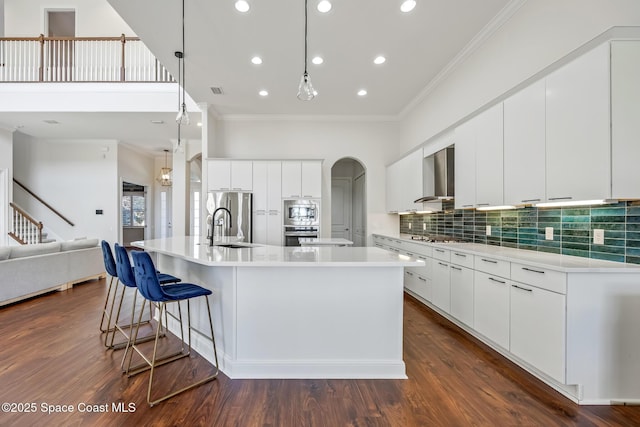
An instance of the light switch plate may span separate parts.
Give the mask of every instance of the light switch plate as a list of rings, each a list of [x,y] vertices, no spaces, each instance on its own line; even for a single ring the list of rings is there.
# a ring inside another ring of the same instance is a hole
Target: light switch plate
[[[491,225],[486,225],[486,234],[487,236],[491,236]]]
[[[603,245],[604,243],[604,230],[602,229],[594,229],[593,232],[593,242],[594,244]]]
[[[548,240],[553,240],[554,238],[554,231],[553,227],[545,227],[545,239]]]

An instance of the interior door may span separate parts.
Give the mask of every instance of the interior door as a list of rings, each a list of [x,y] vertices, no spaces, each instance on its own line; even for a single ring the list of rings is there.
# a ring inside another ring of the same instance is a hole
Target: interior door
[[[351,228],[352,216],[352,184],[350,179],[346,178],[333,178],[332,183],[331,201],[332,207],[332,228],[331,237],[336,238],[344,238],[348,240],[352,240],[352,232]]]

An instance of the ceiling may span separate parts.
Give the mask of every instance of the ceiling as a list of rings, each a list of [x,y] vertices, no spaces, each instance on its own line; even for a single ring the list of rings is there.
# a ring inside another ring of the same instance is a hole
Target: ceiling
[[[215,115],[231,118],[237,116],[342,116],[396,119],[424,94],[425,89],[442,75],[479,36],[499,25],[509,9],[524,0],[419,0],[411,13],[400,12],[400,0],[332,0],[333,10],[324,14],[316,10],[317,0],[309,0],[308,27],[308,70],[318,95],[311,101],[301,101],[296,98],[298,84],[304,69],[304,0],[248,0],[252,8],[245,14],[234,9],[234,0],[185,0],[185,44],[186,90],[194,102],[207,102]],[[20,127],[20,131],[36,137],[49,138],[115,139],[158,156],[177,138],[175,112],[157,113],[9,113],[1,112],[0,125],[9,128]],[[174,52],[181,49],[181,0],[107,0],[173,75],[177,77],[178,65]],[[200,139],[199,113],[192,112],[192,125],[183,128],[182,136],[186,139]],[[320,65],[311,64],[311,57],[321,55],[325,62]],[[375,65],[373,60],[378,54],[386,57],[385,64]],[[251,58],[257,55],[263,59],[262,65],[251,64]],[[213,86],[222,88],[223,94],[216,95],[210,90]],[[356,92],[365,88],[368,95],[360,97]],[[268,90],[266,98],[258,95],[258,90]],[[46,124],[43,120],[57,120],[59,124]],[[163,120],[163,124],[153,125],[150,120]]]
[[[235,0],[185,0],[185,42],[186,90],[196,102],[208,102],[219,115],[319,115],[398,116],[450,62],[509,4],[511,0],[417,0],[417,5],[411,13],[400,12],[401,0],[332,0],[333,8],[327,13],[321,13],[315,8],[319,0],[308,0],[308,59],[320,54],[325,62],[320,65],[309,64],[308,70],[318,95],[311,101],[301,101],[296,98],[298,84],[304,68],[304,0],[247,0],[252,8],[246,13],[240,13],[234,7]],[[181,49],[181,0],[107,0],[168,69],[177,75],[177,60],[173,53]],[[382,54],[388,59],[383,65],[373,65],[373,58]],[[250,60],[256,54],[263,59],[262,65],[253,65]],[[223,95],[214,95],[210,87],[222,87]],[[361,98],[356,94],[359,89],[367,89],[367,95]],[[270,93],[267,97],[258,96],[258,91],[264,89]]]

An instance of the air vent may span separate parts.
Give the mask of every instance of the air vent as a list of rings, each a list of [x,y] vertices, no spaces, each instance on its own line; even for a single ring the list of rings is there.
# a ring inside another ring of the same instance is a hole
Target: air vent
[[[223,93],[223,91],[221,87],[211,87],[211,91],[212,91],[214,95],[222,95]]]

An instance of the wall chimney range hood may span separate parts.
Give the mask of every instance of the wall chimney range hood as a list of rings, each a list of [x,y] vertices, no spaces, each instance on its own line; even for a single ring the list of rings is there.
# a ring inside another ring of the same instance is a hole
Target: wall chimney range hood
[[[414,203],[420,203],[438,200],[446,200],[453,199],[455,193],[454,164],[454,150],[453,146],[441,150],[424,159],[423,173],[424,177],[424,188],[426,195],[414,201]],[[428,190],[433,189],[433,192]]]

